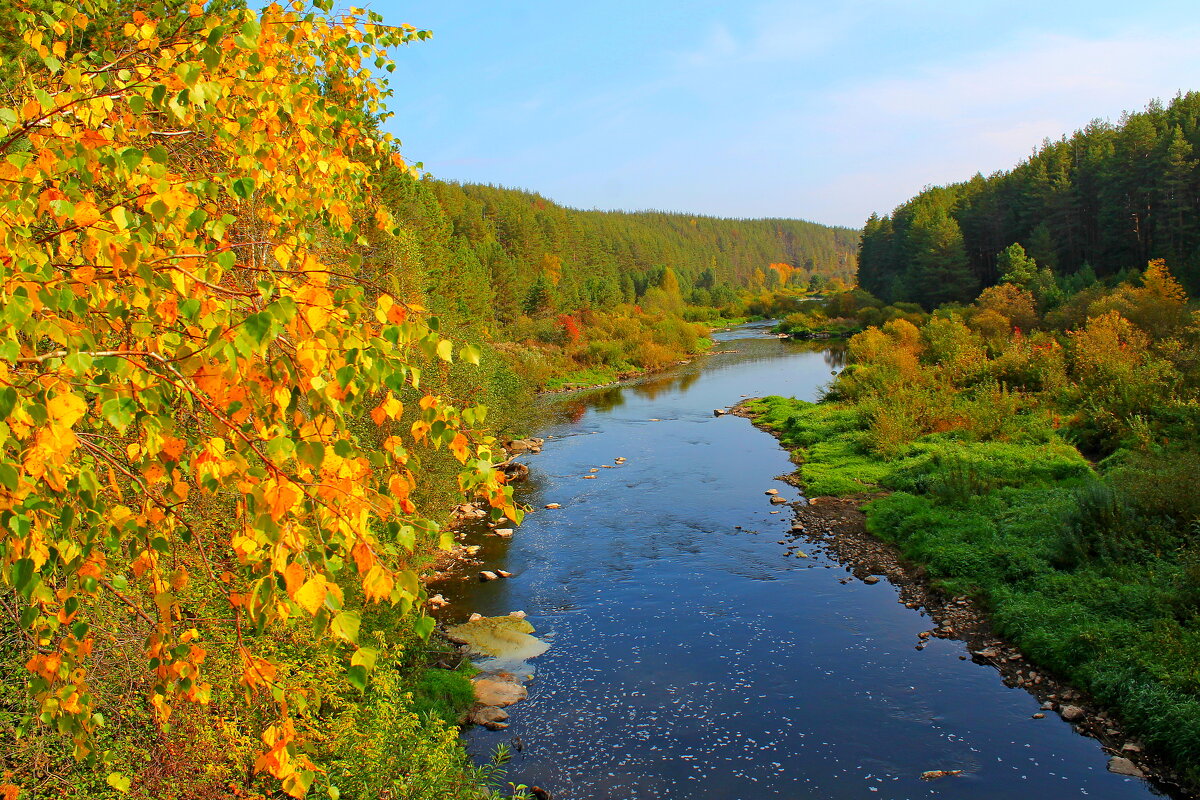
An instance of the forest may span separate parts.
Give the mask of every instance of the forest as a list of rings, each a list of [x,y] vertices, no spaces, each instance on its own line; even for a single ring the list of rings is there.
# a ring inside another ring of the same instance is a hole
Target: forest
[[[1200,155],[1200,93],[1188,91],[1166,104],[1152,102],[1144,111],[1126,114],[1115,124],[1099,120],[1055,142],[1047,141],[1028,159],[1012,169],[950,185],[931,187],[884,216],[873,215],[864,226],[858,284],[883,300],[917,302],[929,309],[946,302],[969,302],[981,289],[999,282],[1005,268],[999,257],[1011,244],[1019,244],[1027,255],[1070,287],[1081,288],[1099,279],[1119,278],[1139,270],[1152,259],[1165,259],[1180,282],[1191,292],[1200,291],[1200,229],[1195,221],[1200,200]]]

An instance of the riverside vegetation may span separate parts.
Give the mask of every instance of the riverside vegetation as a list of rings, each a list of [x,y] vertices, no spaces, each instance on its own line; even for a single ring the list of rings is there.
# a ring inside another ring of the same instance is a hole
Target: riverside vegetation
[[[848,365],[817,404],[773,396],[751,405],[758,423],[776,431],[792,450],[807,494],[860,497],[867,503],[867,529],[924,567],[935,586],[950,594],[972,594],[989,610],[994,626],[1036,663],[1072,682],[1118,713],[1129,730],[1170,761],[1193,790],[1200,786],[1200,504],[1200,317],[1164,259],[1133,270],[1138,258],[1164,252],[1195,287],[1197,172],[1192,153],[1200,97],[1193,93],[1124,120],[1119,128],[1097,124],[1042,151],[1013,171],[955,186],[931,188],[884,219],[872,217],[864,231],[861,281],[890,299],[923,304],[890,307],[864,293],[848,298],[843,318],[867,329],[848,340]],[[968,232],[985,210],[1008,245]],[[1057,217],[1059,205],[1093,212]],[[1140,202],[1138,223],[1120,211]],[[969,305],[958,301],[990,282]]]
[[[448,509],[466,498],[519,523],[494,433],[520,426],[523,397],[531,391],[661,367],[704,347],[706,327],[797,301],[807,291],[853,282],[857,232],[789,220],[738,221],[655,213],[613,214],[567,210],[528,192],[436,182],[407,165],[381,124],[387,118],[389,49],[429,37],[364,10],[335,13],[329,0],[248,9],[239,0],[14,0],[0,16],[0,670],[0,798],[65,797],[488,797],[500,792],[501,766],[472,767],[458,742],[456,722],[473,700],[465,672],[429,669],[439,650],[419,579],[442,543]]]

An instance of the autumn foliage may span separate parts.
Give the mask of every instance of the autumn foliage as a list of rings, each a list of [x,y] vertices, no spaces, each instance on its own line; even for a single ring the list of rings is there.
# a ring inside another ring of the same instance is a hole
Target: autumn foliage
[[[302,619],[315,635],[344,641],[352,684],[365,687],[376,655],[359,637],[361,601],[411,607],[421,590],[405,554],[439,532],[412,499],[423,479],[418,455],[425,448],[447,448],[461,465],[460,487],[518,520],[482,424],[487,411],[422,391],[422,373],[454,359],[457,350],[419,306],[358,278],[367,229],[390,236],[395,224],[374,193],[372,178],[383,163],[403,166],[389,137],[377,132],[386,90],[370,70],[388,67],[387,49],[423,35],[410,27],[385,27],[373,13],[332,14],[322,3],[210,14],[199,4],[159,19],[112,0],[30,5],[16,0],[0,22],[22,49],[21,74],[0,104],[0,561],[27,652],[31,710],[21,729],[69,737],[79,758],[92,757],[101,699],[91,676],[93,653],[107,646],[99,608],[119,604],[142,633],[143,673],[158,724],[168,729],[181,705],[210,701],[205,661],[216,651],[239,662],[244,695],[270,698],[276,721],[263,729],[256,770],[274,776],[291,796],[305,794],[315,770],[299,746],[291,712],[304,704],[250,634]],[[456,355],[477,362],[479,352],[468,345]]]

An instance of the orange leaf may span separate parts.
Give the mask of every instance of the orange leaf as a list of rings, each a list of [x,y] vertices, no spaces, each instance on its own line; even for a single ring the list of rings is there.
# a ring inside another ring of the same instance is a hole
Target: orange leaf
[[[292,562],[287,565],[283,572],[288,595],[294,599],[297,592],[303,584],[306,574],[304,569],[298,562]]]
[[[20,792],[20,788],[13,784],[7,783],[0,786],[0,800],[17,800]]]
[[[465,463],[470,451],[467,437],[460,432],[458,432],[449,447],[451,451],[460,463]]]
[[[86,227],[95,224],[100,218],[100,213],[97,207],[92,203],[88,201],[81,201],[75,205],[73,215],[73,221],[77,226]]]
[[[373,552],[367,543],[360,539],[354,546],[351,554],[355,561],[360,574],[367,573],[375,564],[377,559]]]
[[[363,580],[364,595],[370,600],[375,601],[390,598],[394,584],[392,576],[378,564],[374,564]]]

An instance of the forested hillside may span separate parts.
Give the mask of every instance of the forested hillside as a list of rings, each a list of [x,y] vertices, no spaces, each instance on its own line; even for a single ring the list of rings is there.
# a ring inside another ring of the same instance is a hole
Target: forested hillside
[[[525,191],[415,179],[398,171],[388,176],[386,195],[391,210],[404,225],[403,246],[396,250],[392,278],[426,299],[444,322],[498,345],[498,351],[537,387],[605,381],[631,371],[658,368],[696,351],[704,343],[705,327],[685,324],[763,312],[763,296],[853,283],[859,232],[797,220],[734,220],[655,212],[609,212],[572,210]]]
[[[983,288],[999,282],[1004,269],[997,256],[1010,245],[1018,242],[1040,267],[1049,269],[1068,288],[1115,276],[1162,257],[1189,291],[1200,291],[1200,225],[1196,224],[1200,194],[1200,93],[1188,92],[1166,105],[1151,103],[1144,112],[1124,115],[1116,125],[1097,120],[1069,137],[1045,142],[1035,154],[1012,170],[951,185],[927,189],[886,216],[871,216],[863,232],[859,285],[885,300],[916,301],[930,308],[947,301],[969,301]]]

